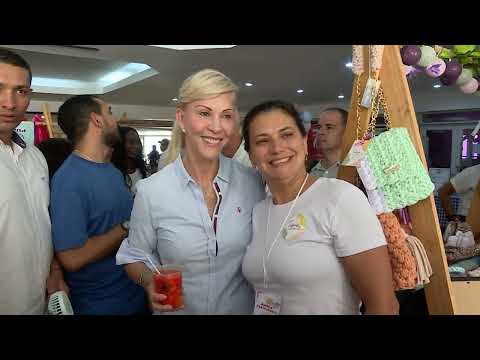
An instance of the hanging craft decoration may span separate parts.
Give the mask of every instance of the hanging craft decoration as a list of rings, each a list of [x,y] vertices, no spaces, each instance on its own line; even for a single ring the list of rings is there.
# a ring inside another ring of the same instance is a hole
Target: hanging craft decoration
[[[406,128],[392,128],[387,104],[379,78],[384,49],[384,45],[353,45],[352,67],[355,75],[355,90],[358,101],[355,105],[357,123],[356,138],[342,165],[355,166],[366,191],[368,199],[380,222],[387,241],[387,246],[392,267],[392,276],[395,290],[410,289],[427,284],[432,273],[425,250],[420,241],[412,236],[407,240],[407,236],[392,211],[396,209],[402,209],[406,212],[404,208],[430,196],[435,188],[411,141]],[[383,107],[387,131],[376,135],[376,121],[380,107]],[[366,129],[361,128],[360,110],[372,109],[370,119]],[[360,78],[365,73],[369,75],[361,97]],[[422,58],[420,49],[413,49],[411,54],[416,62]],[[368,46],[368,59],[363,60],[366,50],[364,46]]]

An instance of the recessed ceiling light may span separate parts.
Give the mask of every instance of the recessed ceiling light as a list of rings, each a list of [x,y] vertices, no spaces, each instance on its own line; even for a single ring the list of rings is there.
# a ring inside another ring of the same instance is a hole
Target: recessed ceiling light
[[[345,66],[348,68],[352,68],[353,66],[352,62],[348,62]]]
[[[249,87],[253,86],[253,83],[248,82],[244,84],[246,85],[245,86]]]
[[[297,93],[302,93],[305,91],[303,89],[299,89],[298,88]]]
[[[439,88],[442,86],[440,84],[436,84],[432,86],[435,88]]]
[[[178,98],[172,98],[172,101],[176,101],[174,102],[178,101]]]
[[[340,99],[342,99],[346,96],[342,95],[338,95],[339,100]]]

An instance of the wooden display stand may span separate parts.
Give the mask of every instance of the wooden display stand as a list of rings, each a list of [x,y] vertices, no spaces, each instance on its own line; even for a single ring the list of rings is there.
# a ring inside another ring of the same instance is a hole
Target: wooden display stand
[[[433,270],[433,274],[430,279],[430,283],[425,286],[425,293],[429,314],[434,315],[440,314],[447,315],[464,313],[465,295],[471,289],[466,290],[466,282],[454,282],[458,283],[465,283],[452,286],[450,278],[433,194],[428,198],[408,208],[412,221],[414,235],[421,240],[425,248]],[[427,167],[425,156],[411,96],[400,55],[400,49],[398,45],[385,45],[382,67],[379,74],[391,119],[392,127],[406,127],[423,164]],[[356,94],[355,84],[352,91],[351,106],[342,147],[342,160],[346,156],[356,138],[357,119],[356,115],[357,107],[360,114],[361,127],[364,132],[366,130],[371,111],[358,105],[359,100]],[[338,178],[354,183],[356,176],[356,168],[341,166],[339,170]],[[362,94],[368,79],[368,73],[364,72],[359,79]],[[364,48],[364,60],[368,65],[368,46]],[[480,282],[478,282],[479,287],[471,288],[480,294]],[[480,300],[479,305],[476,313],[480,314]],[[475,297],[475,293],[468,296]],[[458,307],[457,302],[462,303]]]
[[[53,130],[51,113],[49,110],[48,106],[45,102],[43,105],[42,103],[42,108],[44,116],[44,122],[39,124],[41,124],[46,125],[48,130],[49,138],[53,138],[54,137]]]

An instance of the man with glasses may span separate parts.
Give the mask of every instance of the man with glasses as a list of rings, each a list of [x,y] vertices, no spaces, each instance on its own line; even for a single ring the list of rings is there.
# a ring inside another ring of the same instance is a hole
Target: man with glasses
[[[27,145],[14,130],[21,122],[29,105],[32,91],[30,87],[32,78],[30,67],[22,57],[8,50],[0,49],[0,177],[1,181],[0,196],[0,314],[44,314],[46,309],[46,296],[58,290],[64,290],[68,292],[68,288],[64,282],[62,270],[53,256],[50,219],[48,210],[49,204],[49,175],[47,163],[41,152],[35,146]]]

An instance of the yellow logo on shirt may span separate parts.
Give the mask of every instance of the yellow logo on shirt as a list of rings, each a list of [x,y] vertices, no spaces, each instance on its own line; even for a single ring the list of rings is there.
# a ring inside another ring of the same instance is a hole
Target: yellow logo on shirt
[[[306,218],[303,214],[299,213],[299,214],[292,216],[289,220],[283,229],[283,235],[286,240],[297,240],[304,232],[306,228],[307,224]]]

